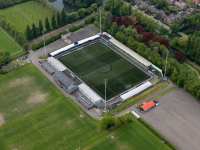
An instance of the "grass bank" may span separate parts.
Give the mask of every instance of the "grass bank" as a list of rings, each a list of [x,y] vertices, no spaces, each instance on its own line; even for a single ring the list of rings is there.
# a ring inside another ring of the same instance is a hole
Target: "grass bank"
[[[119,113],[135,104],[143,100],[153,94],[157,92],[166,87],[167,87],[167,85],[163,83],[160,83],[156,85],[143,92],[135,97],[131,98],[127,100],[121,105],[117,107],[114,107],[113,110],[117,113]]]

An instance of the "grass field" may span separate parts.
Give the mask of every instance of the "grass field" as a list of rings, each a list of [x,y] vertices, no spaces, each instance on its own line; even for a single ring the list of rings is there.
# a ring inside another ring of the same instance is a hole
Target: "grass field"
[[[20,51],[21,51],[21,48],[7,35],[4,31],[0,29],[0,50],[7,51],[11,54],[9,55],[11,55]]]
[[[85,113],[85,117],[80,116],[81,109],[70,99],[65,97],[53,84],[36,69],[33,65],[29,64],[22,67],[15,72],[10,72],[6,75],[0,77],[0,89],[1,93],[0,100],[0,125],[5,119],[5,124],[0,127],[0,140],[1,150],[10,150],[14,149],[21,150],[31,150],[35,149],[39,150],[56,149],[67,149],[71,150],[78,149],[79,144],[79,140],[81,149],[113,149],[117,150],[132,149],[166,150],[170,148],[166,145],[161,143],[159,139],[135,119],[132,123],[126,125],[115,131],[115,138],[113,139],[107,138],[111,133],[99,128],[98,127],[99,122],[90,118]]]
[[[76,74],[87,84],[102,97],[104,97],[104,95],[105,87],[103,83],[103,79],[108,79],[107,90],[107,98],[109,99],[142,82],[150,78],[147,74],[143,72],[136,67],[111,50],[106,46],[103,44],[99,42],[88,46],[82,49],[62,57],[58,59],[72,71]]]
[[[157,92],[166,87],[167,87],[167,85],[163,83],[160,83],[156,85],[143,92],[136,96],[127,100],[124,102],[123,103],[123,104],[117,107],[114,107],[113,110],[117,113],[119,113],[128,108],[141,101],[153,94]]]
[[[36,23],[35,24],[37,28],[39,25],[39,19],[41,19],[43,23],[43,26],[45,26],[45,18],[48,17],[50,22],[52,14],[48,9],[47,9],[43,7],[43,6],[36,2],[30,1],[32,2],[21,3],[23,4],[15,5],[15,6],[4,9],[0,9],[0,14],[2,14],[11,22],[12,22],[17,29],[18,31],[22,31],[22,33],[24,33],[28,24],[32,29],[32,23]]]

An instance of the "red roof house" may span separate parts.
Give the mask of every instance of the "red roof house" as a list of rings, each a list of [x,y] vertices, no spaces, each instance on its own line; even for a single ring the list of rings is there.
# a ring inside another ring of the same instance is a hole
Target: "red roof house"
[[[152,101],[149,101],[149,102],[145,104],[140,107],[141,109],[142,107],[143,111],[146,111],[154,107],[155,105],[156,104]]]

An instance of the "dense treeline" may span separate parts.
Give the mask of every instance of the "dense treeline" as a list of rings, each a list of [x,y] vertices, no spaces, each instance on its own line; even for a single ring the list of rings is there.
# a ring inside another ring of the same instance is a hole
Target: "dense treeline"
[[[96,3],[99,7],[102,3],[102,0],[64,0],[62,1],[72,6],[83,7],[87,7],[91,5],[92,3]]]
[[[7,64],[10,59],[10,53],[9,52],[0,50],[0,68],[5,65]],[[2,73],[2,72],[1,71],[1,73]]]
[[[6,8],[11,6],[25,2],[29,1],[31,0],[0,0],[0,9]]]
[[[189,35],[187,38],[186,36],[180,37],[176,37],[172,40],[171,45],[171,47],[175,48],[182,51],[187,55],[191,57],[197,61],[200,62],[200,37],[196,37],[195,35]]]
[[[195,32],[200,30],[200,13],[197,13],[197,14],[187,17],[185,17],[179,21],[171,25],[170,26],[170,30],[171,28],[172,32],[177,32],[181,30],[182,31],[186,34],[194,34]]]
[[[124,3],[120,0],[115,0],[113,1],[117,3],[112,4],[112,0],[108,0],[109,3],[107,5],[111,3],[113,6],[112,10],[111,8],[107,6],[112,13],[102,14],[102,29],[107,32],[109,33],[121,42],[142,56],[147,59],[155,65],[159,67],[160,69],[165,70],[165,64],[168,44],[166,45],[153,40],[156,36],[154,34],[150,32],[149,34],[149,30],[153,32],[154,32],[155,28],[155,22],[150,18],[146,18],[143,14],[138,12],[134,12],[130,15],[133,20],[138,20],[139,18],[141,22],[141,26],[139,30],[136,29],[129,25],[129,26],[125,25],[119,26],[119,23],[114,21],[112,22],[113,13],[116,14],[120,14],[120,6],[117,6],[119,1],[120,5],[124,5]],[[177,60],[171,58],[169,59],[168,59],[166,75],[176,84],[181,87],[188,91],[195,96],[200,99],[200,81],[196,79],[198,78],[192,74],[194,72],[185,65],[178,62]],[[98,16],[96,19],[96,22],[99,22]],[[158,38],[162,39],[164,38],[158,36]],[[136,21],[136,23],[134,26],[138,25]],[[139,32],[143,32],[145,34],[143,34]],[[118,13],[115,12],[118,11]]]

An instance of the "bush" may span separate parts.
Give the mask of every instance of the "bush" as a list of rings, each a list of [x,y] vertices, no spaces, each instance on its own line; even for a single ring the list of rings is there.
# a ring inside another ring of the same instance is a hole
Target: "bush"
[[[0,71],[1,74],[6,74],[8,72],[7,68],[2,68]]]
[[[155,135],[160,139],[163,140],[165,140],[165,144],[167,144],[171,149],[176,150],[178,149],[172,144],[172,143],[167,140],[158,132],[151,126],[145,121],[141,118],[138,118],[139,123],[140,122],[145,126]]]
[[[86,25],[83,23],[79,24],[81,25],[75,26],[77,25],[72,25],[72,26],[68,28],[70,32],[73,32],[79,30],[79,29],[84,27]]]
[[[45,41],[45,45],[47,45],[59,39],[60,39],[62,34],[66,34],[68,32],[66,31],[62,31],[64,32],[60,32],[56,35],[54,35],[46,40]],[[44,41],[42,41],[38,43],[32,45],[32,50],[34,51],[44,46]]]
[[[95,21],[95,17],[91,16],[93,17],[91,17],[87,19],[85,19],[85,22],[84,20],[85,24],[91,24]]]

